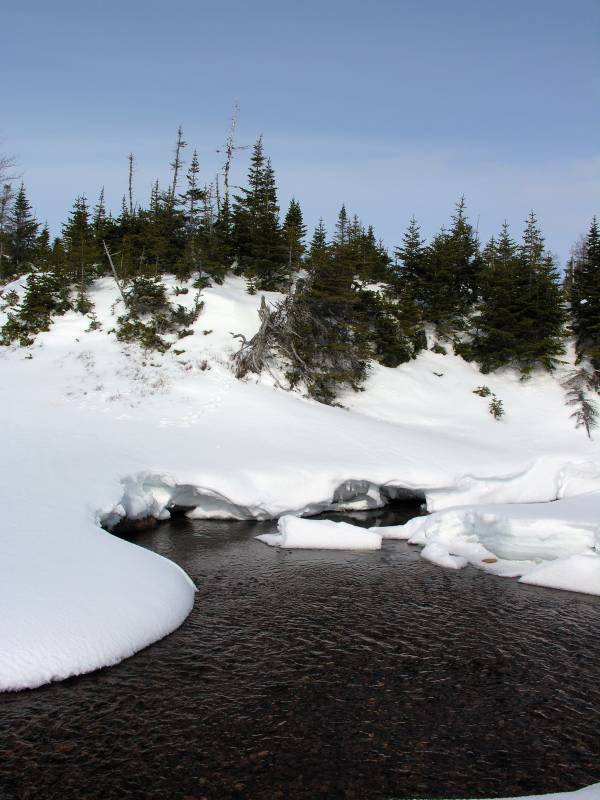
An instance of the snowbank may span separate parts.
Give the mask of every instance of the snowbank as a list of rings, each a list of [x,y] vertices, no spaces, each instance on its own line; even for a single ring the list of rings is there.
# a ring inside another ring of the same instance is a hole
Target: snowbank
[[[485,505],[478,507],[460,507],[412,519],[406,525],[372,529],[388,539],[404,539],[411,543],[425,545],[421,555],[439,565],[457,569],[469,563],[493,574],[510,577],[520,576],[520,582],[600,595],[600,492],[543,504]]]
[[[324,520],[307,520],[288,515],[280,518],[278,522],[278,534],[265,534],[254,537],[266,544],[291,549],[361,550],[365,551],[381,549],[382,536],[377,532],[369,531],[347,523]]]
[[[503,798],[499,800],[600,800],[600,783],[596,783],[578,790],[567,792],[553,793],[531,796],[523,796],[519,798]]]
[[[124,517],[167,517],[172,506],[186,507],[191,515],[227,518],[277,518],[285,514],[308,515],[327,508],[373,508],[395,495],[423,497],[432,511],[462,504],[543,502],[600,489],[600,460],[597,445],[573,428],[558,379],[544,375],[523,383],[512,373],[484,376],[457,357],[426,352],[416,361],[393,370],[375,366],[363,392],[340,398],[347,408],[329,408],[274,387],[272,380],[237,382],[228,367],[229,355],[239,346],[230,333],[254,333],[260,296],[249,296],[241,279],[231,278],[203,293],[205,306],[191,334],[176,342],[164,355],[117,343],[113,329],[123,307],[111,279],[98,280],[90,294],[100,329],[88,317],[72,312],[59,319],[28,348],[0,348],[0,398],[3,458],[0,599],[0,631],[0,690],[32,686],[115,662],[175,628],[191,608],[194,587],[173,563],[121,542],[98,528],[101,521],[112,526]],[[503,402],[507,414],[499,423],[489,415],[486,401],[472,391],[485,382]],[[186,306],[194,303],[194,289],[172,298]]]

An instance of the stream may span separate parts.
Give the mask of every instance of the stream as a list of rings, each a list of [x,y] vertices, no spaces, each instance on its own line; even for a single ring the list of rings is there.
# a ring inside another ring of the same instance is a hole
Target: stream
[[[274,530],[274,523],[194,521],[181,517],[135,536],[135,542],[179,563],[200,588],[192,614],[176,632],[116,666],[34,690],[0,696],[0,800],[122,800],[126,798],[159,798],[163,800],[341,798],[364,800],[417,797],[494,797],[575,789],[600,780],[600,598],[528,586],[469,568],[456,572],[439,568],[419,558],[419,549],[400,541],[385,541],[380,552],[285,551],[263,545],[252,537]],[[417,513],[415,506],[398,504],[383,511],[328,517],[367,524],[399,524]]]

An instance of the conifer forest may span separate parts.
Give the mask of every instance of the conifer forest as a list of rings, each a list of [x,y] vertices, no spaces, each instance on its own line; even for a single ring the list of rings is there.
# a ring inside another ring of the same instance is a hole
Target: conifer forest
[[[238,376],[267,369],[272,358],[282,361],[290,388],[301,384],[311,397],[332,404],[341,385],[361,389],[371,359],[391,368],[414,358],[427,345],[426,326],[431,326],[439,340],[435,347],[449,350],[478,365],[483,374],[513,366],[525,377],[538,368],[551,372],[564,354],[568,336],[574,337],[579,367],[568,386],[577,424],[591,431],[598,413],[589,397],[600,388],[600,231],[595,216],[573,250],[563,273],[548,248],[534,209],[529,213],[521,231],[514,232],[503,222],[492,239],[481,243],[462,196],[436,235],[426,242],[415,217],[399,225],[397,243],[389,250],[377,236],[375,229],[342,204],[333,230],[327,232],[321,220],[314,231],[307,231],[299,201],[293,198],[285,211],[279,208],[275,171],[260,136],[252,148],[245,186],[232,188],[228,180],[235,147],[232,132],[228,138],[223,169],[210,184],[203,180],[199,153],[188,146],[179,127],[174,145],[169,186],[154,184],[146,205],[138,205],[133,198],[134,154],[128,156],[129,177],[118,214],[106,208],[103,188],[94,202],[79,195],[56,238],[35,218],[25,184],[4,186],[0,200],[0,279],[4,284],[27,272],[27,290],[20,306],[12,310],[10,292],[2,300],[10,314],[0,333],[1,344],[30,342],[38,332],[48,330],[54,316],[70,310],[93,313],[87,290],[91,280],[113,274],[126,302],[126,313],[118,319],[118,339],[160,350],[169,347],[162,334],[176,330],[183,334],[201,312],[201,301],[191,313],[171,308],[159,278],[169,274],[184,282],[193,277],[196,290],[222,282],[227,273],[244,277],[248,293],[281,292],[285,297],[274,307],[263,307],[260,332],[250,341],[244,340],[235,360]]]

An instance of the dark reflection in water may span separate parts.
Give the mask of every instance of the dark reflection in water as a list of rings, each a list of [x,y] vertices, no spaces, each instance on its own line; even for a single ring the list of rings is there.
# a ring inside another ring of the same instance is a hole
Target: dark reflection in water
[[[178,562],[200,587],[194,612],[176,633],[115,667],[29,692],[0,696],[0,798],[46,800],[148,798],[254,798],[261,799],[328,798],[483,797],[571,789],[600,779],[600,599],[525,586],[468,569],[458,572],[443,570],[420,559],[417,550],[399,541],[386,543],[380,553],[281,551],[257,543],[252,536],[273,529],[273,523],[190,522],[181,518],[137,537],[138,542]]]

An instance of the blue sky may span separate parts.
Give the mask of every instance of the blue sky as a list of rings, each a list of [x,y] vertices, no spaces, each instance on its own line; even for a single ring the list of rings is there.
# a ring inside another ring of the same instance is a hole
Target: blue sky
[[[126,184],[127,154],[133,150],[137,160],[136,193],[145,201],[153,178],[166,179],[176,128],[181,123],[189,148],[197,147],[207,183],[216,172],[233,105],[239,102],[238,144],[249,145],[262,133],[277,174],[282,207],[295,194],[311,227],[321,215],[330,228],[342,202],[376,230],[390,248],[399,242],[408,219],[414,213],[428,236],[448,220],[455,200],[464,192],[472,218],[484,238],[495,232],[506,217],[517,235],[530,208],[535,208],[550,247],[563,261],[571,244],[600,210],[600,2],[596,0],[400,0],[340,1],[230,0],[226,3],[194,1],[16,2],[4,0],[1,11],[3,75],[0,126],[1,151],[16,154],[36,213],[57,231],[76,194],[85,193],[93,202],[103,184],[110,204],[117,209]],[[249,151],[239,150],[233,180],[243,183]]]

